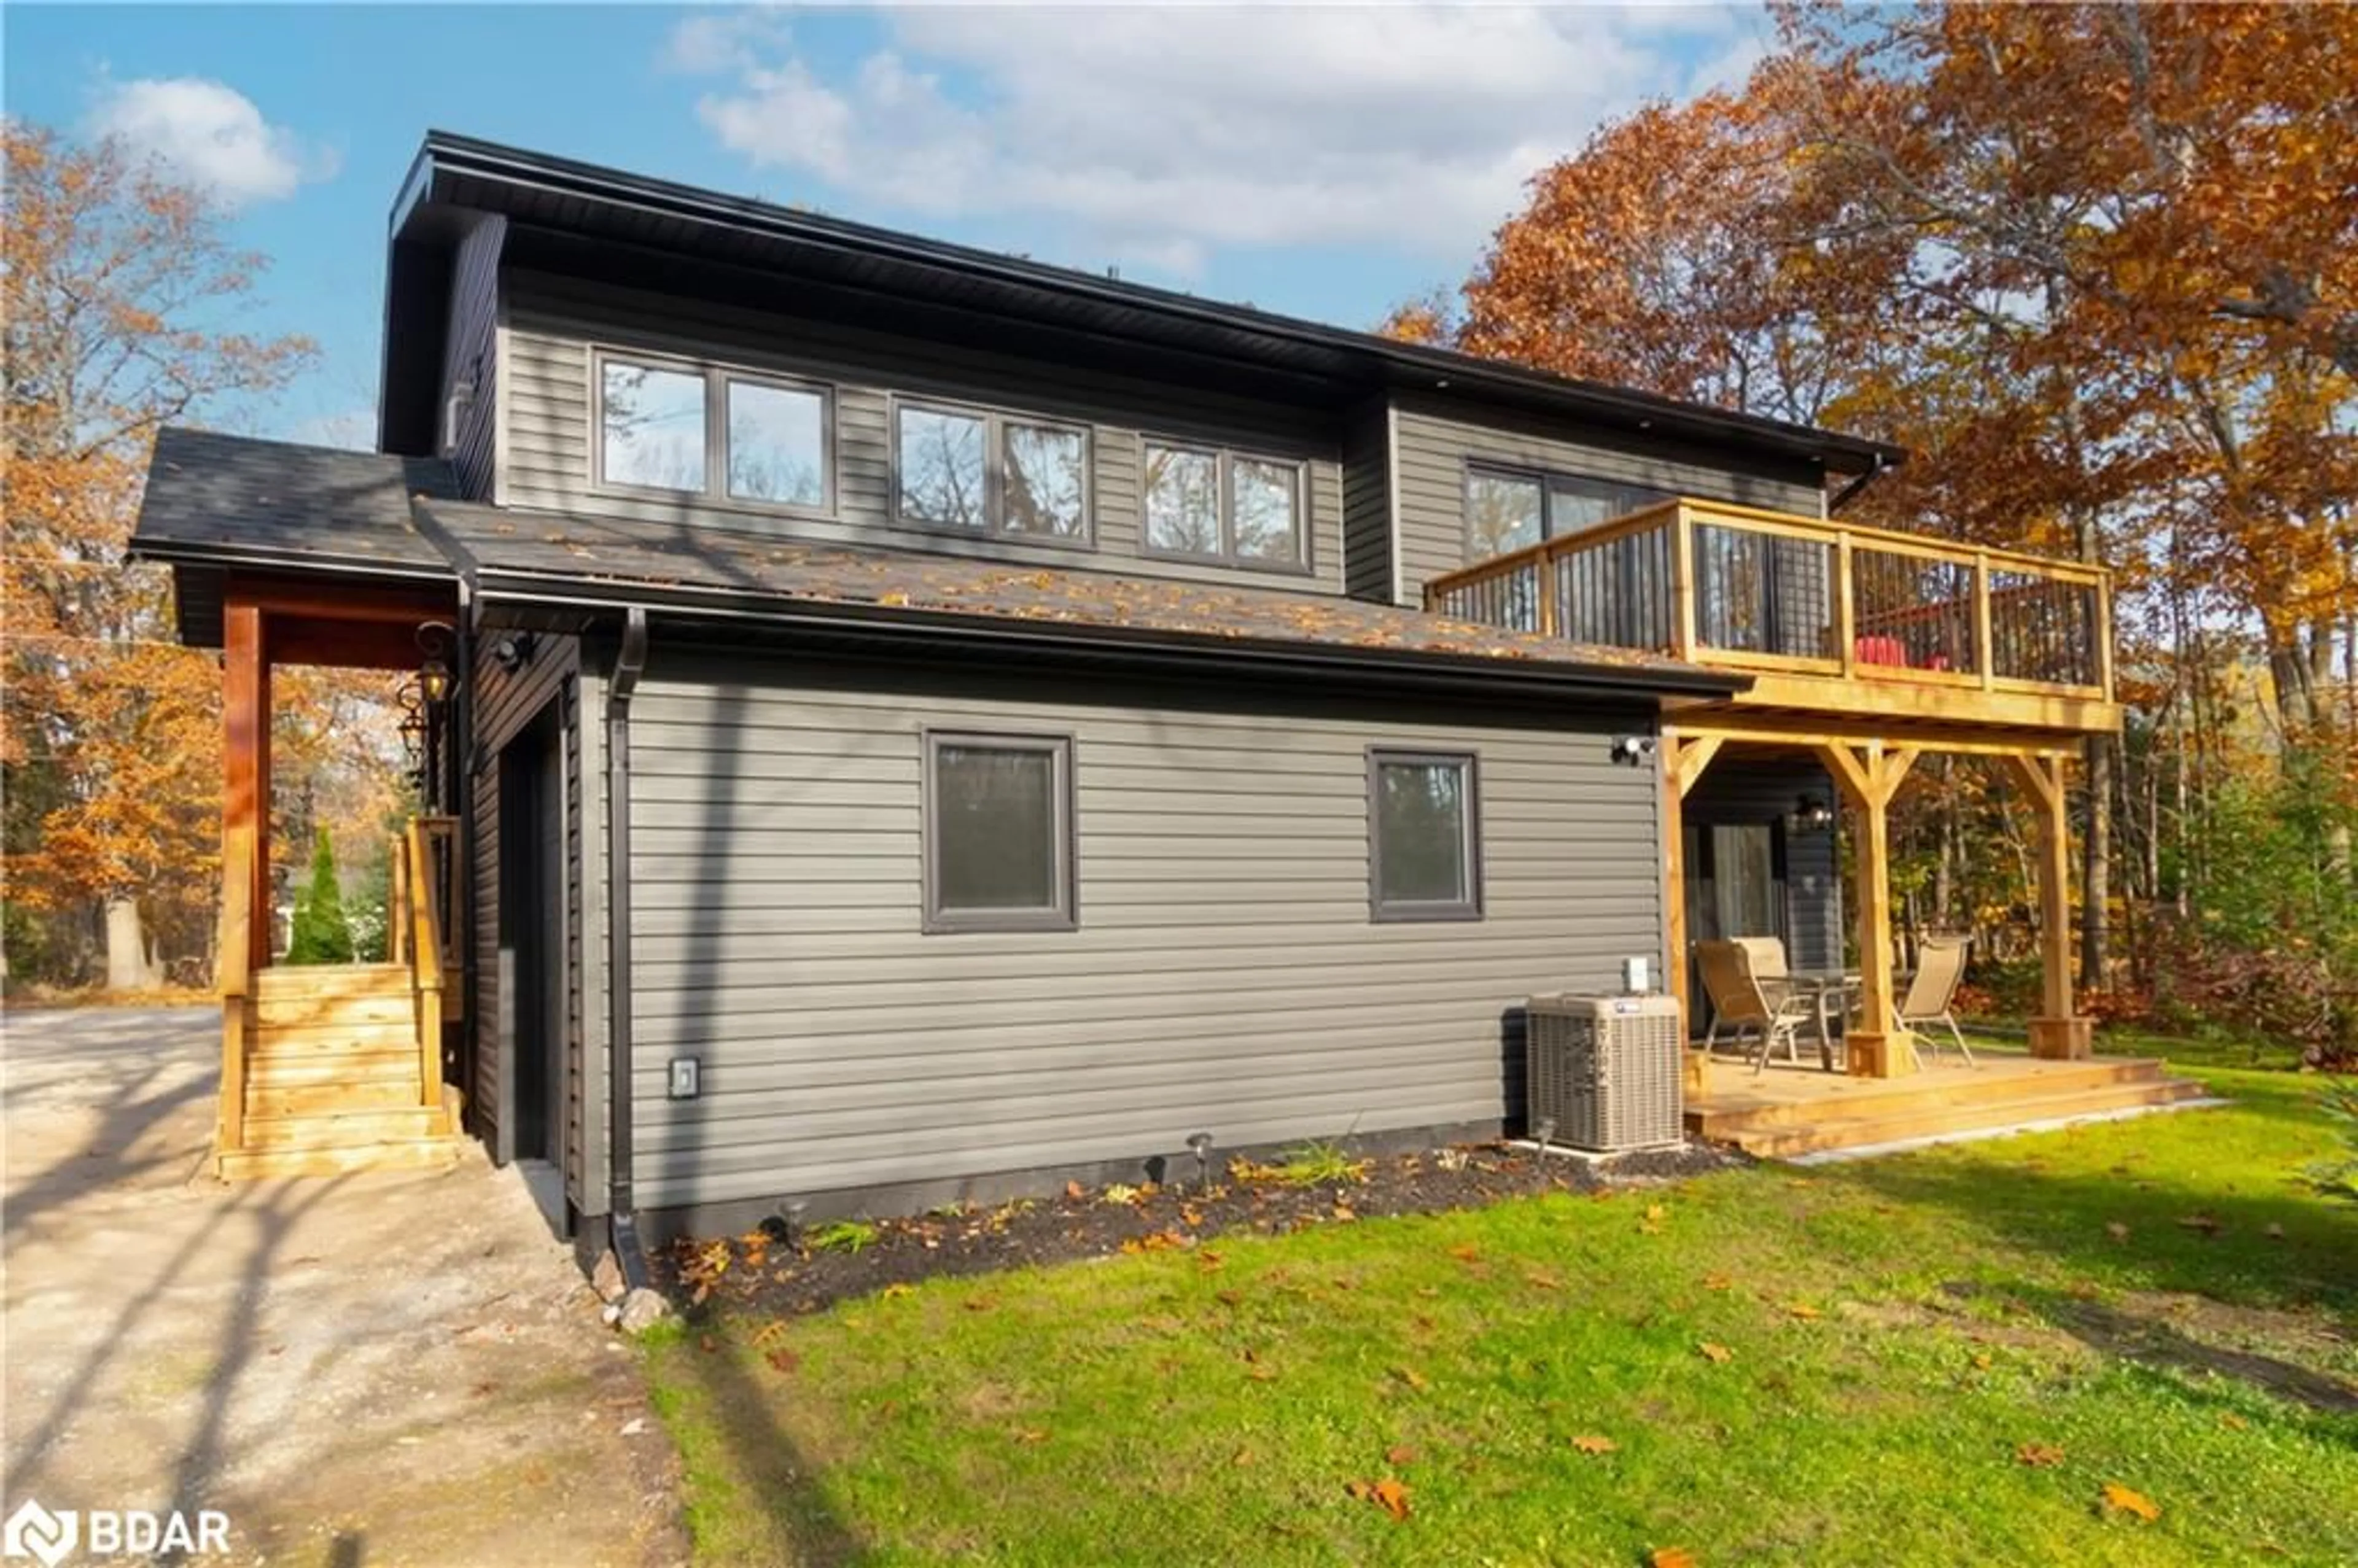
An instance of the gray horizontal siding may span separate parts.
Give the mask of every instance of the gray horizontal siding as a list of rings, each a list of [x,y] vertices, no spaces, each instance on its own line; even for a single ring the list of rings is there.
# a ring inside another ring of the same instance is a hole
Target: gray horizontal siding
[[[1336,428],[1328,415],[794,319],[616,289],[525,271],[506,275],[509,321],[502,494],[507,504],[591,515],[744,529],[1160,577],[1343,592],[1342,487]],[[673,354],[824,381],[835,387],[836,506],[831,518],[597,492],[590,483],[591,347]],[[1094,550],[892,527],[891,400],[892,393],[979,404],[1084,424],[1091,428]],[[1301,460],[1305,466],[1311,564],[1309,575],[1246,570],[1153,558],[1141,549],[1141,433],[1225,446]]]
[[[1464,511],[1466,470],[1470,460],[1567,473],[1812,516],[1823,514],[1823,478],[1807,463],[1736,458],[1703,448],[1576,427],[1425,395],[1395,399],[1397,507],[1402,603],[1420,605],[1425,582],[1468,565]]]
[[[638,1193],[648,1208],[777,1197],[1153,1155],[1206,1129],[1225,1146],[1503,1118],[1509,1111],[1501,1026],[1530,991],[1609,985],[1625,956],[1660,957],[1655,791],[1644,774],[1608,764],[1605,737],[1626,725],[1550,713],[1543,724],[1387,703],[1240,701],[1218,712],[1198,693],[1022,677],[664,658],[659,653],[633,708],[632,972]],[[929,723],[1075,736],[1080,929],[1055,933],[921,935],[920,732]],[[1475,751],[1479,756],[1487,918],[1477,923],[1376,925],[1368,921],[1365,748],[1372,742]],[[692,1102],[665,1097],[668,1058],[699,1057],[706,1093]]]
[[[492,496],[496,465],[495,435],[499,405],[498,312],[499,260],[508,224],[504,216],[492,215],[480,218],[454,249],[451,303],[443,360],[442,406],[453,413],[445,452],[466,499],[481,500]],[[459,383],[471,384],[472,391],[466,402],[453,406],[451,399]]]
[[[1353,415],[1347,424],[1342,457],[1342,498],[1346,591],[1354,598],[1375,602],[1390,602],[1394,589],[1391,536],[1390,444],[1388,407],[1380,401]]]

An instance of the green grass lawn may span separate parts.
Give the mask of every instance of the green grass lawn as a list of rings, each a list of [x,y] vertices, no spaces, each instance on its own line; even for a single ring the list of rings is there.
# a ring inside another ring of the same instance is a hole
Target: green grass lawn
[[[1667,1548],[1714,1563],[2358,1563],[2358,1212],[2305,1193],[2298,1173],[2329,1149],[2313,1078],[2206,1069],[2234,1106],[1805,1171],[1766,1166],[1603,1200],[1550,1195],[1446,1217],[1332,1224],[1301,1234],[928,1285],[777,1325],[737,1317],[657,1339],[648,1354],[659,1406],[685,1455],[698,1557],[710,1563],[1389,1563],[1637,1564]],[[1405,1486],[1406,1519],[1352,1489],[1390,1480]],[[2108,1483],[2157,1505],[2156,1520],[2103,1506]]]

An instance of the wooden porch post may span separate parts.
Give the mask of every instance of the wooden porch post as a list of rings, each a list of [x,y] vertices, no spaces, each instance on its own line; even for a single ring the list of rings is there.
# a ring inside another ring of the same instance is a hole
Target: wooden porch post
[[[1667,988],[1678,1003],[1681,1042],[1692,1042],[1693,1002],[1690,993],[1684,855],[1683,801],[1723,742],[1717,736],[1683,737],[1665,731],[1659,743],[1662,770],[1660,823],[1663,836],[1665,961]],[[1708,1092],[1708,1054],[1690,1049],[1685,1057],[1683,1085],[1686,1097],[1693,1101]]]
[[[2072,979],[2072,946],[2069,894],[2069,827],[2063,758],[2017,754],[2006,757],[2010,768],[2038,810],[2038,876],[2040,914],[2041,1013],[2029,1022],[2029,1040],[2033,1056],[2054,1059],[2082,1059],[2093,1055],[2093,1021],[2077,1015]]]
[[[270,675],[262,608],[253,603],[232,601],[225,607],[223,676],[226,779],[223,806],[224,843],[242,831],[254,848],[251,858],[249,968],[259,968],[268,964],[274,929],[274,913],[270,894]]]
[[[1889,1078],[1917,1070],[1904,1032],[1895,1032],[1891,1022],[1894,999],[1892,926],[1888,881],[1889,838],[1887,807],[1917,754],[1913,747],[1888,751],[1877,740],[1856,752],[1847,743],[1828,741],[1813,747],[1855,811],[1854,883],[1860,981],[1860,1022],[1846,1033],[1847,1068],[1853,1076]]]

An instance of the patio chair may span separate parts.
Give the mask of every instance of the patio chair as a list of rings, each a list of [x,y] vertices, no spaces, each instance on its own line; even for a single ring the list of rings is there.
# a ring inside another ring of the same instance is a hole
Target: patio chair
[[[1795,990],[1782,977],[1763,977],[1755,970],[1752,950],[1742,939],[1732,941],[1709,941],[1697,944],[1696,951],[1704,988],[1713,1010],[1705,1051],[1716,1050],[1722,1027],[1729,1028],[1731,1040],[1740,1044],[1747,1034],[1757,1033],[1759,1041],[1752,1060],[1756,1076],[1764,1070],[1770,1053],[1781,1043],[1790,1061],[1798,1065],[1798,1029],[1814,1017],[1814,1001]],[[1775,957],[1781,961],[1783,948],[1778,945]]]
[[[1969,938],[1929,935],[1918,940],[1917,967],[1895,1011],[1895,1022],[1902,1032],[1918,1023],[1939,1023],[1947,1029],[1968,1066],[1974,1065],[1973,1054],[1952,1011],[1952,999],[1963,975]],[[1926,1033],[1928,1044],[1934,1038]]]

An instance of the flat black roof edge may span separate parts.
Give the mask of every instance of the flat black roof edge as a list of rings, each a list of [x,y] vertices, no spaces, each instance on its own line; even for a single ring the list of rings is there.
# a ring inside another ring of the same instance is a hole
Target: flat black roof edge
[[[1897,445],[1534,370],[1517,365],[1011,256],[446,132],[428,130],[390,217],[396,237],[416,209],[431,202],[437,177],[445,168],[568,193],[582,200],[644,208],[680,218],[784,235],[1026,287],[1290,341],[1450,382],[1453,391],[1468,385],[1675,426],[1690,433],[1714,434],[1784,451],[1833,458],[1866,468],[1904,463],[1907,450]]]

